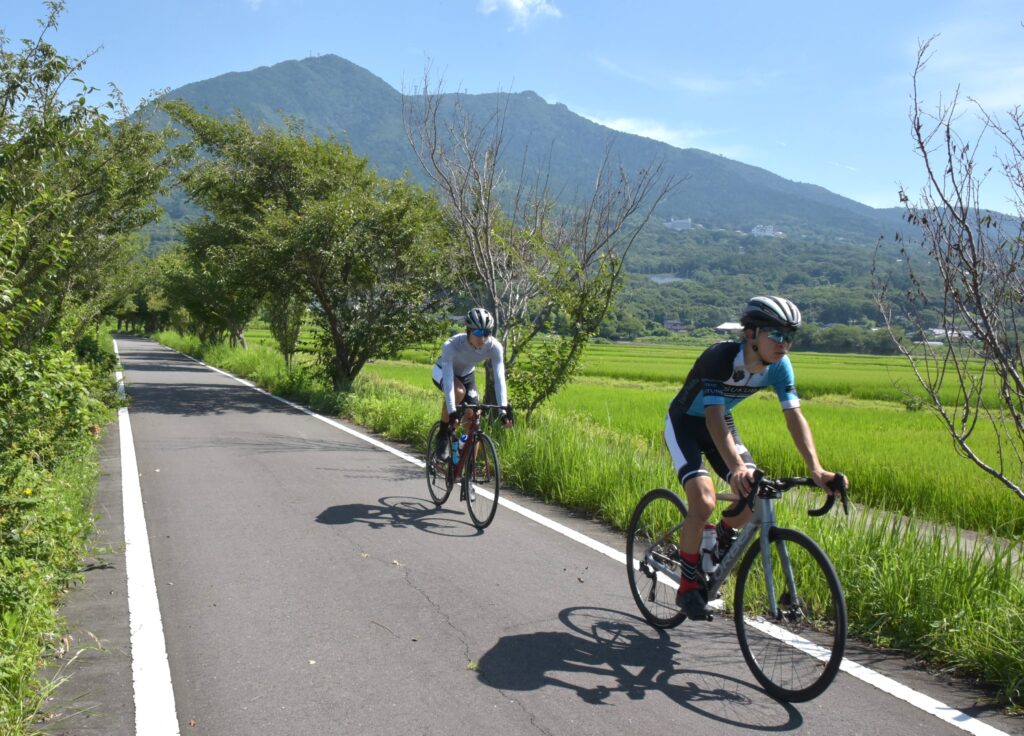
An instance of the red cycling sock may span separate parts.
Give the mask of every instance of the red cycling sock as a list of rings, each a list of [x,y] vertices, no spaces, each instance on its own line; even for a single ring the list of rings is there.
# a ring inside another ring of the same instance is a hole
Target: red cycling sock
[[[699,553],[687,553],[680,550],[680,558],[682,562],[682,574],[679,588],[680,592],[685,592],[692,589],[699,589],[701,586],[698,576],[698,571],[700,563]]]

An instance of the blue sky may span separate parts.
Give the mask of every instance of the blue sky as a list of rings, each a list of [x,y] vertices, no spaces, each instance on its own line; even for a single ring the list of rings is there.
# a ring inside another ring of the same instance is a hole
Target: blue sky
[[[1024,7],[1019,0],[918,0],[833,3],[820,1],[701,3],[675,0],[164,0],[69,0],[59,32],[50,38],[62,52],[77,56],[96,50],[83,75],[92,85],[117,84],[132,105],[147,94],[222,74],[324,53],[333,53],[361,65],[399,90],[415,87],[428,60],[451,92],[532,91],[609,127],[721,154],[797,181],[813,183],[873,206],[897,206],[899,184],[915,192],[923,180],[920,162],[912,150],[908,119],[913,65],[918,42],[939,33],[923,83],[924,96],[934,104],[957,89],[999,114],[1024,100]],[[12,40],[34,34],[43,4],[37,0],[4,0],[0,26]],[[985,205],[1008,212],[1007,188],[991,177],[983,192]],[[969,106],[962,121],[965,132],[979,128]],[[983,148],[982,164],[996,163],[991,151]]]

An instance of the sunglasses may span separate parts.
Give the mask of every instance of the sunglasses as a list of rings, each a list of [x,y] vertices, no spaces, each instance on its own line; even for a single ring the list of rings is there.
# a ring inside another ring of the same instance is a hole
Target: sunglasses
[[[792,343],[794,338],[794,333],[781,330],[771,330],[764,333],[769,339],[778,344]]]
[[[471,331],[474,336],[481,337],[487,337],[491,335],[493,331],[486,329],[474,329]]]

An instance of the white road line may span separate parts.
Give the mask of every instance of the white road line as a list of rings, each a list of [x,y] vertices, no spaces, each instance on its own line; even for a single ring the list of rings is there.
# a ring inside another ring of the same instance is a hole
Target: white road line
[[[891,678],[844,658],[840,669],[850,675],[945,722],[969,733],[979,736],[1008,736],[1008,734],[922,693],[916,691]],[[418,458],[293,402],[273,394],[246,380],[184,354],[180,354],[204,366],[325,423],[416,465],[423,467],[425,463]],[[498,504],[579,543],[622,564],[627,564],[626,555],[620,551],[522,506],[500,497]]]
[[[135,733],[139,736],[180,736],[168,660],[143,506],[140,481],[128,409],[122,406],[118,412],[120,443],[123,507],[130,638],[135,714]],[[119,370],[116,374],[119,394],[125,396],[123,375]],[[117,355],[116,340],[113,347]]]

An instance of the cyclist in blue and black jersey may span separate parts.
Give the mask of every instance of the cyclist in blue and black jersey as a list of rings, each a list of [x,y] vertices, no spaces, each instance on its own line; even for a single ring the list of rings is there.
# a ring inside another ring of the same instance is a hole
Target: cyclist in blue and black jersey
[[[689,512],[681,530],[680,551],[683,573],[676,601],[690,619],[706,619],[708,612],[699,573],[701,533],[716,505],[716,491],[702,458],[730,485],[734,493],[744,496],[750,492],[755,466],[733,423],[732,409],[741,401],[763,388],[772,387],[780,400],[788,430],[814,482],[825,490],[835,474],[821,468],[810,428],[799,407],[793,369],[787,354],[801,322],[800,310],[790,300],[773,296],[751,297],[742,314],[743,341],[718,343],[704,351],[696,360],[681,390],[670,404],[664,434],[679,480],[685,491]],[[747,509],[738,516],[718,522],[719,554],[723,554],[752,513]]]
[[[448,452],[450,432],[461,419],[460,407],[465,399],[472,404],[479,404],[479,396],[475,381],[475,366],[488,359],[492,360],[496,404],[501,406],[500,417],[505,427],[511,427],[513,422],[512,407],[508,400],[505,378],[503,345],[493,336],[495,321],[490,312],[482,307],[475,307],[467,313],[465,320],[466,332],[452,336],[442,346],[441,354],[434,367],[432,376],[435,386],[445,394],[441,413],[442,431],[438,433],[437,451],[442,457]]]

